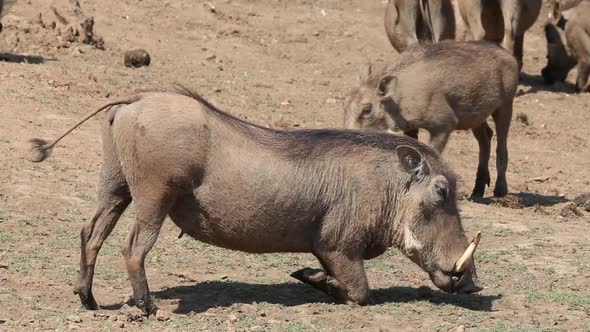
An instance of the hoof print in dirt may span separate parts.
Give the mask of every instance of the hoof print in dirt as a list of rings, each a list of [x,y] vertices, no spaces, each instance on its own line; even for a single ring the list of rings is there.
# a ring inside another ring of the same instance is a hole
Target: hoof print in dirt
[[[151,60],[150,56],[148,52],[142,49],[135,49],[137,50],[132,50],[125,53],[124,58],[124,66],[132,68],[136,68],[144,66],[148,66],[150,64]]]

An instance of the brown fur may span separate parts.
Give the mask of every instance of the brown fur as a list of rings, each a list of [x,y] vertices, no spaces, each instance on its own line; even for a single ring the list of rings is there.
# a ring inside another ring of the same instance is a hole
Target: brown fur
[[[578,65],[578,70],[576,82],[576,90],[583,92],[590,92],[590,84],[588,80],[590,73],[590,1],[584,1],[563,14],[568,18],[563,20],[564,32],[557,22],[562,16],[559,7],[556,10],[555,20],[548,23],[545,28],[547,42],[548,56],[548,63],[542,71],[542,75],[546,83],[550,84],[556,81],[564,81],[572,68]]]
[[[433,42],[435,43],[445,39],[455,39],[455,20],[453,8],[451,4],[451,0],[389,0],[385,12],[385,30],[392,45],[398,52],[402,52],[409,46],[416,43]]]
[[[498,175],[494,192],[496,196],[506,195],[508,190],[505,175],[507,164],[507,139],[512,113],[512,105],[518,82],[518,68],[515,59],[503,49],[489,42],[458,42],[447,41],[436,44],[415,46],[405,51],[393,66],[383,69],[373,70],[369,64],[361,70],[359,86],[353,89],[344,102],[346,128],[385,130],[404,133],[409,136],[416,137],[420,128],[427,130],[431,136],[430,142],[439,152],[443,151],[449,136],[453,130],[472,130],[480,145],[480,153],[476,184],[471,196],[476,197],[483,196],[486,184],[490,181],[488,165],[492,132],[485,121],[489,116],[493,116],[498,134],[497,161]]]
[[[155,309],[150,302],[144,263],[145,257],[155,242],[167,214],[182,231],[195,239],[221,247],[255,253],[282,252],[309,252],[317,257],[325,271],[325,276],[300,271],[293,276],[336,296],[342,302],[367,303],[369,290],[362,260],[380,256],[389,246],[396,246],[429,273],[436,285],[445,291],[471,292],[478,291],[474,264],[456,281],[452,278],[455,263],[467,246],[456,204],[456,182],[453,173],[440,159],[436,151],[412,139],[368,132],[337,130],[319,130],[277,131],[249,124],[218,110],[195,93],[184,90],[179,94],[159,92],[142,93],[130,98],[131,104],[111,106],[103,125],[103,162],[100,179],[97,212],[81,232],[82,245],[79,279],[75,290],[86,309],[98,308],[91,291],[96,258],[102,244],[128,205],[133,201],[137,219],[128,238],[124,253],[129,276],[137,305],[150,314]]]
[[[458,7],[467,29],[471,31],[472,37],[476,40],[481,40],[483,39],[496,42],[501,42],[502,46],[516,57],[520,68],[522,67],[524,34],[535,22],[540,12],[542,5],[542,0],[457,0]]]

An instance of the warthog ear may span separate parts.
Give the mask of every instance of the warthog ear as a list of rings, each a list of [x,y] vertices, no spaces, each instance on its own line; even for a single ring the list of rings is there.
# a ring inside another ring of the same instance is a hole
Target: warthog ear
[[[387,74],[380,78],[377,88],[377,94],[381,96],[385,96],[388,90],[391,88],[395,87],[397,84],[397,77],[393,75]]]
[[[410,173],[414,177],[419,180],[423,179],[429,172],[429,168],[422,155],[419,151],[412,147],[406,145],[402,145],[397,147],[396,152],[397,152],[398,160],[401,166],[406,172]]]
[[[371,63],[367,63],[363,65],[360,70],[358,79],[361,84],[366,82],[370,79],[372,72],[372,65]]]

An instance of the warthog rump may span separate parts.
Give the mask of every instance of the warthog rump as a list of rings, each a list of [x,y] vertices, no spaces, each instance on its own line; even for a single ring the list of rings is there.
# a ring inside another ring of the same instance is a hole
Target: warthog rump
[[[217,109],[195,93],[183,89],[181,93],[145,92],[102,107],[71,128],[68,133],[90,117],[103,110],[107,112],[103,127],[103,158],[96,214],[82,230],[80,273],[75,290],[86,309],[98,309],[92,293],[92,282],[97,255],[102,244],[127,206],[133,201],[137,220],[127,240],[124,255],[136,303],[149,314],[156,310],[150,300],[144,265],[145,257],[155,242],[165,217],[169,216],[182,232],[198,240],[221,247],[253,253],[286,252],[307,252],[316,256],[325,270],[311,273],[307,268],[294,273],[294,277],[335,296],[338,301],[366,304],[370,293],[362,261],[379,256],[389,247],[396,246],[430,275],[436,286],[448,292],[470,293],[479,291],[472,251],[463,257],[468,247],[457,208],[455,176],[433,149],[410,138],[348,130],[312,130],[278,131],[249,124]],[[33,159],[40,162],[63,136],[51,143],[40,140],[33,140]]]

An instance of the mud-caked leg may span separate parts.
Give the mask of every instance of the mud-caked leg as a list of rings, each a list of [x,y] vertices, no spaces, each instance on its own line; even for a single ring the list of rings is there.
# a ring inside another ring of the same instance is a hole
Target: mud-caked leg
[[[519,1],[501,1],[501,8],[504,20],[504,36],[502,42],[503,48],[512,53],[517,59],[519,66],[519,70],[522,66],[522,58],[518,58],[515,51],[516,35],[518,27],[518,19],[520,16],[520,5]]]
[[[493,118],[496,124],[497,140],[496,158],[497,174],[497,178],[494,191],[494,196],[501,197],[508,195],[508,187],[506,178],[506,174],[508,162],[508,157],[507,142],[510,126],[512,114],[512,104],[511,102],[503,107],[502,111],[498,111],[493,114]]]
[[[131,197],[126,186],[118,187],[113,187],[114,183],[104,183],[110,180],[101,180],[98,198],[98,207],[93,217],[83,228],[81,232],[81,245],[80,268],[77,284],[74,290],[75,294],[79,295],[82,304],[86,309],[93,310],[99,309],[92,293],[92,285],[97,256],[105,240],[112,231],[119,218],[131,201]]]
[[[124,254],[129,278],[133,289],[135,302],[138,308],[142,309],[147,315],[153,314],[157,309],[151,302],[148,284],[145,271],[145,258],[155,243],[159,234],[161,227],[171,205],[170,200],[163,196],[156,194],[158,189],[151,190],[144,188],[136,192],[141,193],[154,194],[148,197],[144,196],[134,196],[136,212],[136,221],[127,239]]]
[[[481,18],[482,16],[483,0],[472,0],[471,6],[469,6],[469,12],[466,17],[467,21],[466,23],[470,31],[471,31],[473,40],[483,40],[485,37],[485,30],[484,30]]]
[[[491,140],[493,133],[492,129],[488,126],[487,122],[485,122],[477,128],[471,129],[478,142],[479,148],[479,161],[475,184],[471,197],[474,198],[479,198],[483,197],[485,191],[485,187],[490,185],[489,161],[491,150]]]

